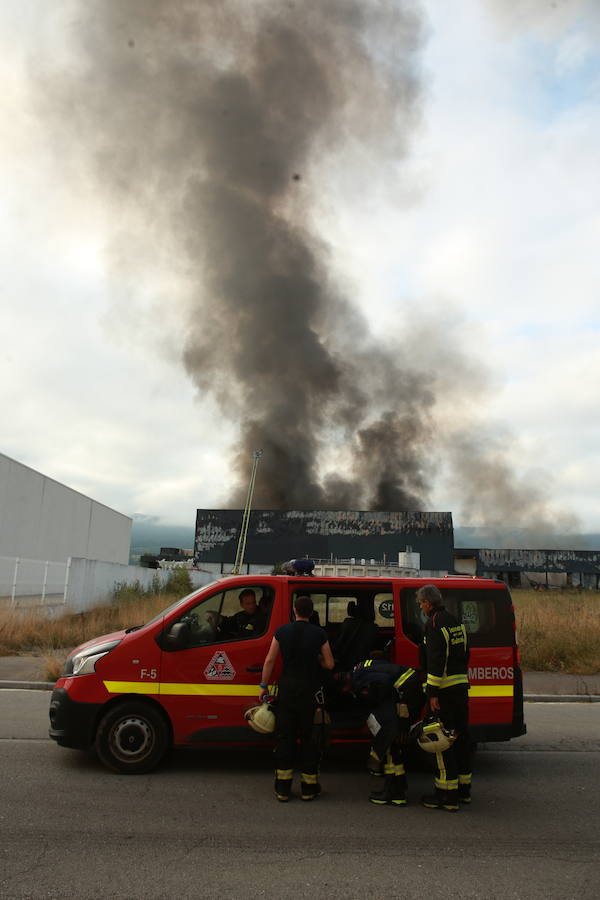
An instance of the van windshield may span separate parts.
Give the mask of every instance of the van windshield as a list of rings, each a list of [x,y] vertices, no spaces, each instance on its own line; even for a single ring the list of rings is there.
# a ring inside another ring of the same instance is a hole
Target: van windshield
[[[511,598],[507,589],[491,589],[447,588],[440,586],[445,608],[465,625],[471,647],[486,647],[513,646],[515,642],[514,617]],[[416,599],[417,587],[406,587],[401,590],[400,597],[403,630],[406,636],[415,643],[420,643],[423,637],[426,618],[418,606]]]
[[[147,622],[143,624],[146,625],[154,624],[162,618],[174,610],[180,605],[185,603],[188,600],[200,592],[201,588],[196,587],[194,590],[187,595],[178,599],[168,606]],[[214,582],[210,582],[206,585],[202,585],[202,589],[208,586]]]

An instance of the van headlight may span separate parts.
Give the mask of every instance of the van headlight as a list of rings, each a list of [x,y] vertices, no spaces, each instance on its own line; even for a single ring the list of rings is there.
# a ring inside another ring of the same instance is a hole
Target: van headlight
[[[63,673],[63,677],[90,674],[94,672],[97,661],[106,655],[120,643],[120,639],[115,641],[105,642],[83,650],[76,653],[67,659]]]

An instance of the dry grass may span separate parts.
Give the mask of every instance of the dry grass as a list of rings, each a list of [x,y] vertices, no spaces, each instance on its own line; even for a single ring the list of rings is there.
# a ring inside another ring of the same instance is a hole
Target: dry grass
[[[511,591],[515,605],[519,640],[523,668],[527,670],[561,672],[576,674],[594,674],[600,672],[600,594],[593,592],[561,591],[542,592],[515,589]]]
[[[122,586],[116,589],[112,603],[80,614],[68,614],[52,619],[47,619],[41,611],[27,611],[0,609],[0,655],[11,655],[29,653],[43,657],[49,677],[56,671],[70,649],[97,636],[133,626],[144,624],[191,589],[188,573],[183,570],[175,570],[164,592],[145,591],[138,585]]]
[[[99,607],[82,614],[68,614],[52,620],[46,618],[39,612],[20,612],[16,610],[0,610],[0,656],[26,652],[39,653],[43,651],[74,647],[97,636],[144,623],[176,600],[178,595],[172,594],[156,594],[132,600],[123,604]]]
[[[67,649],[59,650],[47,651],[42,654],[44,680],[51,682],[55,682],[61,676],[68,653]]]

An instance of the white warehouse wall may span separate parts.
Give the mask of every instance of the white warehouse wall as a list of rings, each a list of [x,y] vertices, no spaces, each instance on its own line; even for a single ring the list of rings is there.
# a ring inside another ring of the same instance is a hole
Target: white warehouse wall
[[[71,556],[127,564],[129,557],[132,519],[0,453],[0,556],[25,558],[39,560],[65,561]]]

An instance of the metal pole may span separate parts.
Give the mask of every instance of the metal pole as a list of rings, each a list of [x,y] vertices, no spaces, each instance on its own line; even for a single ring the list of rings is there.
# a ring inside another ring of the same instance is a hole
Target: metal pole
[[[49,565],[49,561],[45,561],[44,575],[43,580],[42,593],[41,602],[43,606],[45,602],[47,583]]]
[[[20,562],[20,558],[18,556],[15,560],[15,564],[14,568],[12,589],[11,596],[11,607],[14,608],[15,606],[16,589]]]
[[[253,456],[253,464],[248,489],[246,503],[243,514],[235,561],[232,574],[240,574],[245,552],[250,515],[258,464],[260,459],[263,454],[263,450],[255,450]]]

